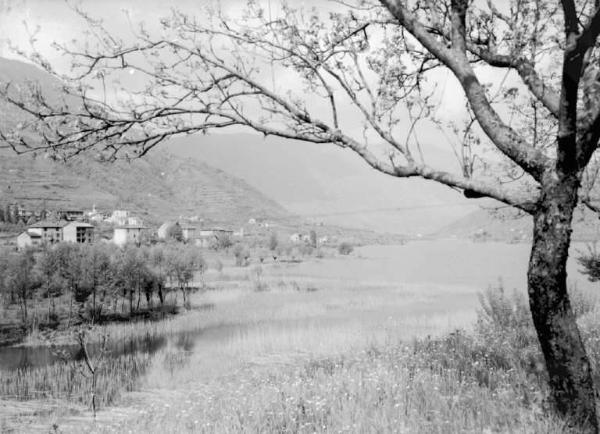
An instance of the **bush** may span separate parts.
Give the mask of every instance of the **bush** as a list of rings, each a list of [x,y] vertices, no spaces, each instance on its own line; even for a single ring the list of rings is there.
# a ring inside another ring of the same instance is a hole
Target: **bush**
[[[233,242],[232,238],[229,234],[225,233],[224,234],[220,234],[215,237],[211,242],[209,246],[212,250],[224,250],[229,248],[233,246]]]
[[[353,252],[354,248],[353,245],[347,242],[343,242],[338,246],[338,250],[339,254],[344,255],[348,255]]]
[[[184,238],[183,235],[183,231],[181,227],[178,222],[175,223],[168,227],[166,233],[167,239],[173,240],[179,242],[183,242]]]
[[[249,261],[250,254],[249,253],[241,244],[236,244],[233,250],[233,253],[235,258],[236,266],[244,266],[248,265]]]
[[[504,289],[501,284],[495,287],[490,287],[483,293],[479,295],[480,303],[475,330],[476,339],[487,349],[488,357],[494,360],[496,364],[522,372],[527,376],[535,376],[540,383],[545,384],[547,375],[543,358],[532,319],[527,298],[524,293],[515,291],[509,295],[505,293]],[[569,291],[573,309],[575,314],[578,318],[594,310],[597,304],[597,298],[572,286]],[[600,349],[600,337],[593,327],[582,329],[582,335],[586,343],[588,353],[593,354]],[[597,358],[592,357],[592,363],[597,363]]]
[[[267,283],[263,281],[262,277],[263,273],[263,269],[260,265],[253,268],[252,273],[252,279],[254,286],[254,290],[258,292],[267,291],[269,288]]]
[[[274,232],[272,233],[271,234],[269,240],[269,248],[271,251],[275,251],[278,247],[279,243],[277,234]]]
[[[600,254],[596,250],[596,246],[594,245],[589,247],[588,245],[587,252],[580,255],[577,260],[582,267],[583,265],[582,273],[588,276],[589,281],[596,282],[600,280]]]
[[[304,244],[299,247],[300,254],[303,256],[310,256],[313,252],[315,249],[309,244]]]

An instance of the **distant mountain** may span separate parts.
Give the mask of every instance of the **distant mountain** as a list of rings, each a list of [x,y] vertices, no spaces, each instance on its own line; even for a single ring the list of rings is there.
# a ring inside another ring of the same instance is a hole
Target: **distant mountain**
[[[416,179],[398,179],[380,173],[372,169],[353,152],[330,145],[306,143],[272,137],[265,138],[254,134],[214,134],[179,137],[172,139],[163,145],[174,154],[210,164],[244,180],[291,211],[313,221],[384,232],[409,234],[430,233],[475,210],[478,202],[465,199],[460,193],[431,181]],[[452,161],[449,155],[439,153],[430,157],[440,160]]]
[[[517,241],[527,241],[531,239],[533,226],[531,217],[520,215],[515,210],[505,209],[498,211],[479,209],[455,221],[432,234],[436,237],[479,238],[486,238],[494,240]],[[600,239],[600,221],[597,215],[584,208],[577,208],[573,220],[573,239],[579,241],[595,241]]]

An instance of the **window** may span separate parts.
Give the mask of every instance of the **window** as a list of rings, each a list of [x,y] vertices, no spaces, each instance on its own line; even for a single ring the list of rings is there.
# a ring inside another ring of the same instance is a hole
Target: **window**
[[[91,238],[87,228],[83,227],[77,227],[76,230],[76,239],[77,243],[86,243],[91,242]]]

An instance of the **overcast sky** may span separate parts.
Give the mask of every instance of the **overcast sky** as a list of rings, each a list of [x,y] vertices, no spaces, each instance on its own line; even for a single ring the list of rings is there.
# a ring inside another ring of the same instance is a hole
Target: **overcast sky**
[[[9,42],[27,51],[30,37],[34,34],[39,50],[59,69],[69,66],[69,60],[50,47],[53,42],[81,44],[86,25],[68,5],[79,5],[93,17],[103,20],[107,28],[116,35],[126,40],[131,37],[130,21],[134,23],[144,22],[149,30],[158,25],[160,18],[169,14],[171,8],[176,8],[198,16],[202,14],[202,7],[213,0],[89,0],[65,2],[64,0],[0,0],[0,57],[19,58],[9,49]],[[440,71],[436,78],[444,96],[439,110],[451,117],[456,114],[464,114],[464,99],[462,91],[453,77],[447,71]],[[423,128],[419,133],[420,137],[434,153],[442,146],[445,150],[442,154],[446,159],[453,159],[446,138],[434,128]],[[221,6],[228,16],[239,16],[246,0],[221,0]],[[318,5],[320,10],[340,8],[339,4],[323,0],[306,0],[291,3],[296,6],[303,5],[307,7]],[[346,123],[355,137],[360,137],[361,123],[356,121],[351,115],[346,115]],[[497,77],[498,71],[483,71],[483,81]],[[271,0],[272,14],[277,15],[279,0]],[[350,112],[348,108],[341,108],[341,113]],[[446,161],[444,163],[456,165],[455,161]],[[264,5],[268,6],[268,0],[263,0]],[[358,203],[357,208],[365,208]],[[278,79],[282,81],[282,76],[278,75]]]

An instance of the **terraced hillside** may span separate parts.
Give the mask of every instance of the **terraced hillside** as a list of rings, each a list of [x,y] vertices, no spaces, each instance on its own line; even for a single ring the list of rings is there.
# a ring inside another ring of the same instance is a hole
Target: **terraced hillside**
[[[0,154],[0,202],[21,203],[27,207],[55,209],[68,207],[91,208],[94,204],[101,209],[125,208],[142,215],[147,221],[156,223],[165,219],[183,216],[197,215],[205,220],[225,224],[237,224],[247,221],[250,217],[275,219],[287,217],[288,213],[280,206],[240,180],[200,162],[184,160],[161,150],[154,151],[145,159],[131,162],[99,163],[88,157],[80,157],[64,164],[43,157],[17,156],[4,149]]]
[[[157,149],[143,159],[131,162],[101,163],[96,161],[91,153],[63,163],[53,161],[43,154],[18,156],[8,149],[0,149],[0,203],[20,203],[29,208],[91,208],[94,204],[100,209],[124,208],[142,215],[148,222],[158,222],[165,219],[181,216],[197,215],[205,220],[226,224],[238,224],[247,220],[251,217],[276,219],[290,216],[283,208],[241,180],[205,164],[201,161],[176,157],[165,150]],[[60,89],[60,82],[34,66],[22,62],[0,58],[0,84],[10,82],[18,86],[29,80],[37,82],[48,98],[55,98]],[[0,104],[0,122],[4,125],[15,125],[23,119],[23,115],[6,104]]]

